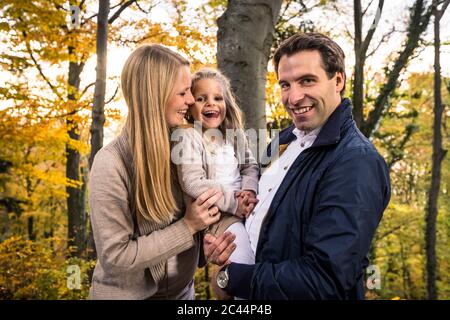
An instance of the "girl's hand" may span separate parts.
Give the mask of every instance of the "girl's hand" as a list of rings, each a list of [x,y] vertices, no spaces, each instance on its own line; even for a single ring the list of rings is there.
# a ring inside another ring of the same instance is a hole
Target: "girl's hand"
[[[259,201],[256,197],[256,194],[252,191],[248,190],[244,190],[236,193],[236,195],[238,202],[238,207],[236,212],[235,215],[240,218],[246,218],[253,212],[254,208],[258,202]]]
[[[243,197],[247,195],[250,198],[256,198],[256,195],[254,191],[250,190],[242,190],[235,193],[236,198],[237,197]]]
[[[220,219],[220,213],[218,208],[214,205],[218,200],[222,198],[223,194],[213,189],[210,189],[199,196],[195,201],[193,200],[187,204],[185,215],[183,218],[188,227],[192,234],[205,229],[210,225],[216,222]]]

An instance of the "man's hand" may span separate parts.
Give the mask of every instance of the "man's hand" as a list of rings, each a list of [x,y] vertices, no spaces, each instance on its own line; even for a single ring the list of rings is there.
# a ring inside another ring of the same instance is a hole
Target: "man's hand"
[[[227,231],[217,238],[207,232],[204,237],[204,252],[206,257],[208,261],[218,265],[212,269],[212,288],[218,300],[228,300],[234,297],[229,296],[225,291],[219,288],[216,281],[217,279],[217,274],[221,267],[225,265],[230,263],[229,258],[234,250],[235,250],[236,246],[233,242],[236,236],[232,233]]]
[[[206,233],[204,237],[204,252],[208,262],[210,262],[220,266],[224,265],[225,263],[229,263],[229,258],[235,249],[237,245],[232,242],[235,240],[235,235],[230,232],[224,232],[222,235],[216,238],[212,234]]]

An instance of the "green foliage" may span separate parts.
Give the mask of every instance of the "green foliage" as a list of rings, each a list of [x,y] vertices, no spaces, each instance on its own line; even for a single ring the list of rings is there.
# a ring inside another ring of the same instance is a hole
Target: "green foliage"
[[[211,268],[209,265],[204,267],[197,270],[196,272],[194,281],[195,285],[196,300],[206,300],[211,299],[212,291],[210,284],[211,277],[210,270],[211,272]]]
[[[391,165],[392,198],[383,218],[373,243],[371,263],[380,266],[382,279],[380,291],[372,292],[370,297],[390,299],[394,297],[405,299],[426,299],[425,244],[425,214],[430,182],[432,143],[433,109],[433,74],[412,74],[408,79],[408,86],[394,95],[391,100],[391,110],[385,117],[377,133],[374,137],[374,142],[379,150]],[[440,299],[450,299],[450,290],[449,238],[450,232],[450,203],[448,195],[448,187],[450,183],[450,160],[447,155],[442,164],[441,187],[438,206],[439,214],[437,224],[438,289]],[[448,115],[444,118],[443,135],[444,150],[450,148],[449,134],[446,130],[450,124]],[[449,104],[450,95],[443,91],[443,102]],[[408,139],[404,139],[408,131],[410,134]]]

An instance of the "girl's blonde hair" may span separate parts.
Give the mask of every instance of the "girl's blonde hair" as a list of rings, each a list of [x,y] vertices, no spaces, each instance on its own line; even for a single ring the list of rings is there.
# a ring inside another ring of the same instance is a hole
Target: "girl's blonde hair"
[[[133,158],[135,172],[133,182],[136,211],[145,218],[160,223],[167,223],[172,220],[175,212],[178,208],[172,192],[172,180],[171,171],[169,129],[165,115],[165,107],[172,96],[178,73],[182,66],[189,66],[189,62],[178,54],[163,46],[154,44],[140,46],[128,58],[122,71],[121,80],[123,95],[129,110],[125,126],[129,139],[129,143]]]
[[[231,86],[228,78],[224,76],[221,72],[215,69],[209,68],[202,68],[193,75],[192,80],[192,85],[191,90],[194,94],[198,81],[205,79],[210,79],[215,80],[219,83],[221,87],[223,92],[226,109],[226,115],[224,120],[219,128],[224,135],[226,130],[227,129],[231,129],[244,130],[244,122],[242,112],[238,105],[234,96],[231,90]],[[192,119],[189,120],[191,123]]]

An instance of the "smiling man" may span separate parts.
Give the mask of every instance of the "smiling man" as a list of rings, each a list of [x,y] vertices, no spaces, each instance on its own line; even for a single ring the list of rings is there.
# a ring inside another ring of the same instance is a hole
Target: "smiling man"
[[[340,92],[343,92],[345,80],[344,71],[338,67],[333,69],[338,69],[329,73],[325,70],[319,50],[313,51],[302,51],[287,55],[282,56],[277,63],[278,65],[278,76],[282,94],[282,101],[287,111],[292,118],[296,128],[299,130],[308,132],[317,128],[321,127],[340,103],[341,99]]]
[[[274,55],[274,63],[281,89],[281,99],[294,124],[280,133],[279,144],[287,147],[262,175],[259,184],[259,200],[254,212],[245,222],[257,263],[253,265],[231,263],[221,267],[217,277],[217,286],[229,295],[253,299],[364,299],[364,273],[368,263],[367,256],[373,236],[390,198],[390,185],[388,169],[385,162],[368,139],[361,134],[353,120],[350,100],[342,97],[345,90],[345,57],[341,48],[329,38],[319,33],[296,35],[283,42]],[[210,235],[206,235],[204,249],[208,259],[220,265],[227,261],[232,247],[230,236],[224,235],[216,239]]]

